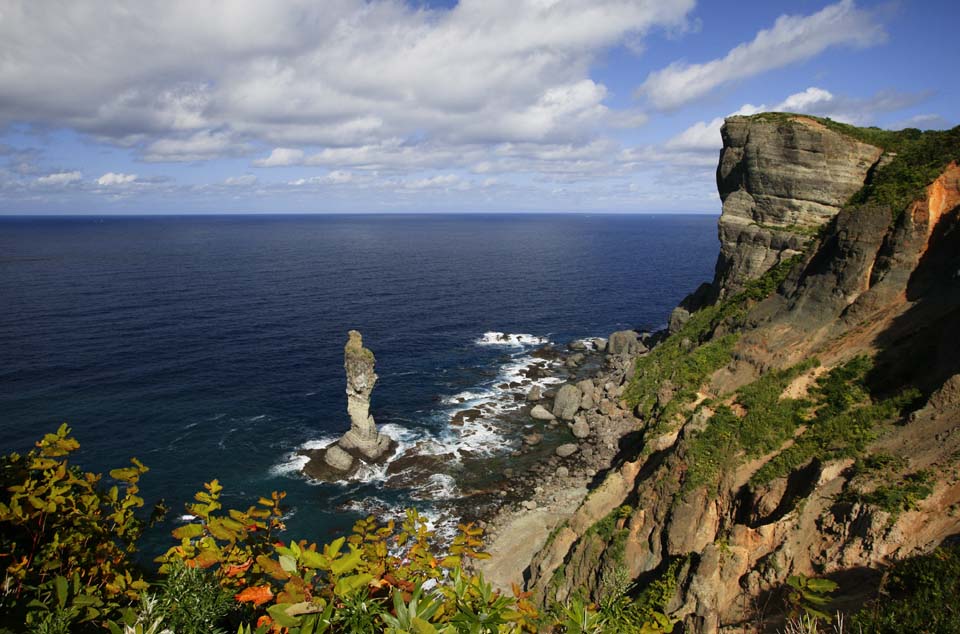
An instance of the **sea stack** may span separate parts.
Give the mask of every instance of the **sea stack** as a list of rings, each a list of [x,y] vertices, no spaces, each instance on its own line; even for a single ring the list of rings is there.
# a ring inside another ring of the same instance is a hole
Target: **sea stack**
[[[351,422],[350,429],[336,442],[323,449],[305,452],[311,458],[303,471],[310,477],[323,480],[336,480],[348,478],[364,463],[372,464],[384,462],[393,452],[397,444],[388,436],[378,432],[373,416],[369,412],[371,395],[378,377],[375,372],[375,357],[371,350],[363,346],[362,334],[355,330],[351,330],[344,351],[344,366],[347,380],[346,391],[348,402],[347,409]]]

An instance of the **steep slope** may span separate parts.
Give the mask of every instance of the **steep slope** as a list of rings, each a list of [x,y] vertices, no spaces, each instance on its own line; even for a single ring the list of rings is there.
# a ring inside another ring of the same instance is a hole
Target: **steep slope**
[[[644,451],[623,458],[530,564],[528,586],[545,602],[583,592],[598,600],[623,590],[619,578],[637,579],[633,592],[666,573],[675,590],[666,607],[693,633],[774,623],[779,591],[789,574],[834,575],[841,581],[841,606],[858,604],[875,587],[876,569],[889,560],[928,551],[960,529],[960,343],[955,335],[960,316],[960,128],[940,133],[903,132],[900,136],[783,114],[728,119],[718,181],[726,190],[720,235],[728,253],[721,253],[711,295],[720,300],[674,325],[676,333],[638,361],[631,394],[644,421]],[[783,239],[783,229],[751,228],[755,219],[778,225],[825,223],[807,245]],[[833,168],[815,177],[807,166],[815,132],[830,140],[816,160]],[[774,161],[765,161],[763,147],[795,148]]]

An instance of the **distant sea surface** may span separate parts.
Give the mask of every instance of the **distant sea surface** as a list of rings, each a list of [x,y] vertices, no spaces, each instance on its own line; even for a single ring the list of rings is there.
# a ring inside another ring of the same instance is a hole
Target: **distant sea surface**
[[[165,498],[175,521],[194,491],[215,477],[225,486],[226,503],[242,507],[275,489],[288,491],[290,534],[320,539],[345,528],[376,504],[398,507],[416,501],[416,491],[381,491],[375,476],[350,486],[311,484],[299,475],[296,449],[329,440],[349,428],[342,357],[348,329],[358,329],[376,356],[379,379],[371,400],[376,421],[409,443],[424,437],[494,452],[507,450],[504,439],[477,428],[468,440],[449,430],[450,415],[476,401],[495,397],[497,386],[540,337],[561,344],[626,328],[662,328],[679,299],[710,277],[718,248],[715,215],[319,215],[307,216],[0,218],[0,451],[22,451],[66,420],[82,446],[75,460],[86,469],[99,471],[121,466],[133,455],[152,468],[141,484],[148,499]],[[530,335],[499,346],[490,332]]]

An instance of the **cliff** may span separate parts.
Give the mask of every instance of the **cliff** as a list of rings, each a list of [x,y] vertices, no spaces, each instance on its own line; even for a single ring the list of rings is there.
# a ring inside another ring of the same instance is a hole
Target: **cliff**
[[[529,589],[545,603],[583,593],[598,601],[635,597],[657,579],[668,590],[663,607],[691,633],[781,627],[783,586],[790,575],[829,576],[841,584],[832,609],[857,607],[875,594],[886,563],[930,550],[960,531],[960,343],[955,335],[960,316],[960,131],[887,133],[793,115],[760,115],[727,119],[718,177],[724,212],[719,220],[721,249],[714,281],[687,299],[671,325],[673,334],[638,360],[626,395],[642,420],[640,449],[625,447],[612,469],[599,476],[590,494],[533,559],[527,572]]]
[[[721,130],[723,144],[716,176],[718,191],[723,204],[718,227],[720,247],[714,279],[683,301],[672,317],[671,330],[676,332],[692,311],[742,289],[747,282],[758,277],[777,264],[800,253],[823,225],[836,216],[846,201],[863,186],[869,175],[880,166],[883,148],[851,137],[812,117],[770,113],[756,117],[735,116],[727,119]]]

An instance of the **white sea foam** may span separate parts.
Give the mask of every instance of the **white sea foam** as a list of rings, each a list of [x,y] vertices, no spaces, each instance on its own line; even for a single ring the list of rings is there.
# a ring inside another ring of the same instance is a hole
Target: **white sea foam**
[[[494,331],[489,331],[484,333],[482,337],[476,341],[477,345],[521,346],[529,346],[542,345],[547,343],[548,339],[530,334],[522,333],[517,334]]]
[[[275,476],[292,475],[299,474],[309,461],[309,457],[301,454],[300,451],[321,449],[326,447],[336,441],[339,437],[331,435],[316,439],[307,441],[302,444],[294,451],[290,452],[284,456],[283,460],[270,468],[270,473]]]
[[[497,395],[497,391],[490,389],[483,390],[466,390],[442,399],[442,402],[449,405],[454,404],[463,404],[491,398]]]
[[[457,499],[460,495],[460,491],[456,484],[455,480],[451,475],[440,473],[435,473],[428,478],[426,483],[417,489],[416,493],[412,497],[419,500],[446,500]]]

